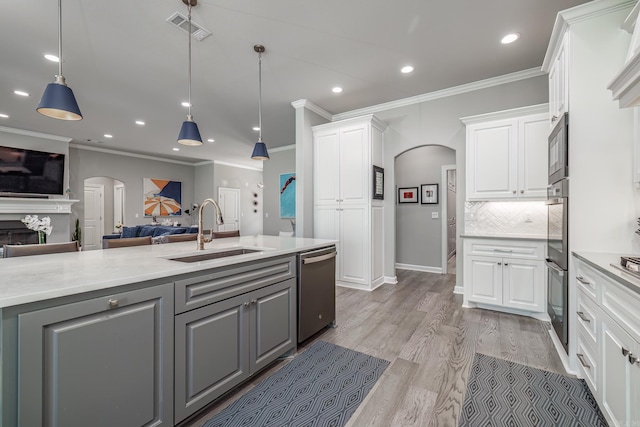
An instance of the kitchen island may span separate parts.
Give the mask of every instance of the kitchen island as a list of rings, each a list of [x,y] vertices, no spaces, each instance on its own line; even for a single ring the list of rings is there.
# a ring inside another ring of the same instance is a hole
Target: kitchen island
[[[296,254],[333,245],[335,241],[259,235],[220,239],[207,243],[204,251],[196,251],[196,242],[188,242],[4,259],[0,260],[0,298],[2,342],[2,422],[6,426],[77,425],[111,426],[122,425],[168,426],[179,423],[296,347]]]

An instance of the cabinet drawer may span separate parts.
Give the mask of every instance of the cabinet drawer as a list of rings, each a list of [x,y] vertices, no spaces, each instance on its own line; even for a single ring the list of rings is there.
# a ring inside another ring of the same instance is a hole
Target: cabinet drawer
[[[601,286],[603,280],[602,276],[589,266],[581,262],[576,259],[576,288],[583,291],[587,295],[595,301],[599,303],[598,287]]]
[[[598,321],[597,317],[598,309],[594,301],[585,295],[585,291],[579,290],[578,292],[577,311],[576,315],[578,329],[581,329],[585,336],[589,338],[594,348],[596,348],[597,335],[597,325]]]
[[[628,289],[622,285],[607,279],[602,288],[602,308],[611,315],[613,319],[629,333],[636,341],[640,341],[640,316],[638,316],[638,311],[640,307],[640,295]]]
[[[578,360],[578,367],[594,396],[598,397],[598,371],[600,368],[598,364],[599,358],[597,354],[597,347],[591,345],[590,338],[586,337],[579,328],[576,352]]]
[[[292,278],[296,278],[296,269],[295,256],[279,258],[271,259],[260,262],[254,262],[231,267],[222,270],[218,269],[209,274],[199,274],[192,277],[175,281],[175,313],[177,314],[219,301]]]
[[[474,255],[494,256],[507,258],[526,259],[544,260],[545,254],[545,246],[543,242],[529,242],[502,240],[495,240],[467,239],[465,242],[465,254]]]

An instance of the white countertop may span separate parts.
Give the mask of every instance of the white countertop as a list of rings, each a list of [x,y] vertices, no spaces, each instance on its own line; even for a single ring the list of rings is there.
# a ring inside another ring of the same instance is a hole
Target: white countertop
[[[312,250],[332,245],[337,241],[320,239],[256,235],[219,239],[205,244],[205,251],[196,251],[197,245],[195,241],[130,247],[113,249],[20,257],[0,259],[0,308],[99,290],[123,285],[168,277],[246,262]],[[261,249],[261,252],[191,263],[180,262],[166,259],[175,256],[198,255],[210,252],[238,248]]]
[[[577,252],[573,252],[574,256],[588,264],[603,274],[635,292],[640,293],[640,280],[631,275],[612,266],[611,264],[619,265],[621,254],[609,253]],[[631,256],[638,256],[636,255],[628,255]]]
[[[462,238],[475,238],[498,239],[508,239],[531,240],[542,240],[547,241],[547,235],[538,235],[516,234],[471,234],[467,233],[459,235]]]

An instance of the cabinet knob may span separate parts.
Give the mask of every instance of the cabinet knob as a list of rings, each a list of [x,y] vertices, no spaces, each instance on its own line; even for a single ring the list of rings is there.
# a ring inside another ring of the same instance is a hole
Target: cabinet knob
[[[109,307],[109,309],[114,309],[118,307],[119,305],[119,301],[116,299],[111,299],[108,301]]]
[[[516,190],[513,190],[513,194],[516,194]]]
[[[520,192],[522,195],[525,191],[526,190],[520,190]]]
[[[622,355],[625,356],[630,355],[630,350],[623,347],[622,348]]]
[[[508,266],[509,264],[508,263],[504,263],[504,266]]]
[[[250,303],[251,302],[244,302],[244,304],[242,304],[246,307],[249,307]]]
[[[257,300],[256,299],[252,299],[254,300],[251,300],[251,304],[257,304]]]
[[[499,266],[503,264],[500,262],[498,262],[497,265],[499,265]]]
[[[558,120],[558,116],[554,115],[553,117],[552,115],[551,121],[553,122]]]
[[[630,353],[628,356],[629,363],[633,365],[640,365],[640,359],[632,354]]]

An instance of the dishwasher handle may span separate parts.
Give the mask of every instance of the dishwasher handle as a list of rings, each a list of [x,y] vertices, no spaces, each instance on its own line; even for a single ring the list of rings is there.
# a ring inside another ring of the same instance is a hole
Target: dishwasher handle
[[[337,253],[338,252],[331,252],[326,254],[318,256],[306,258],[303,258],[302,261],[303,264],[310,264],[320,262],[331,259],[336,257]]]

